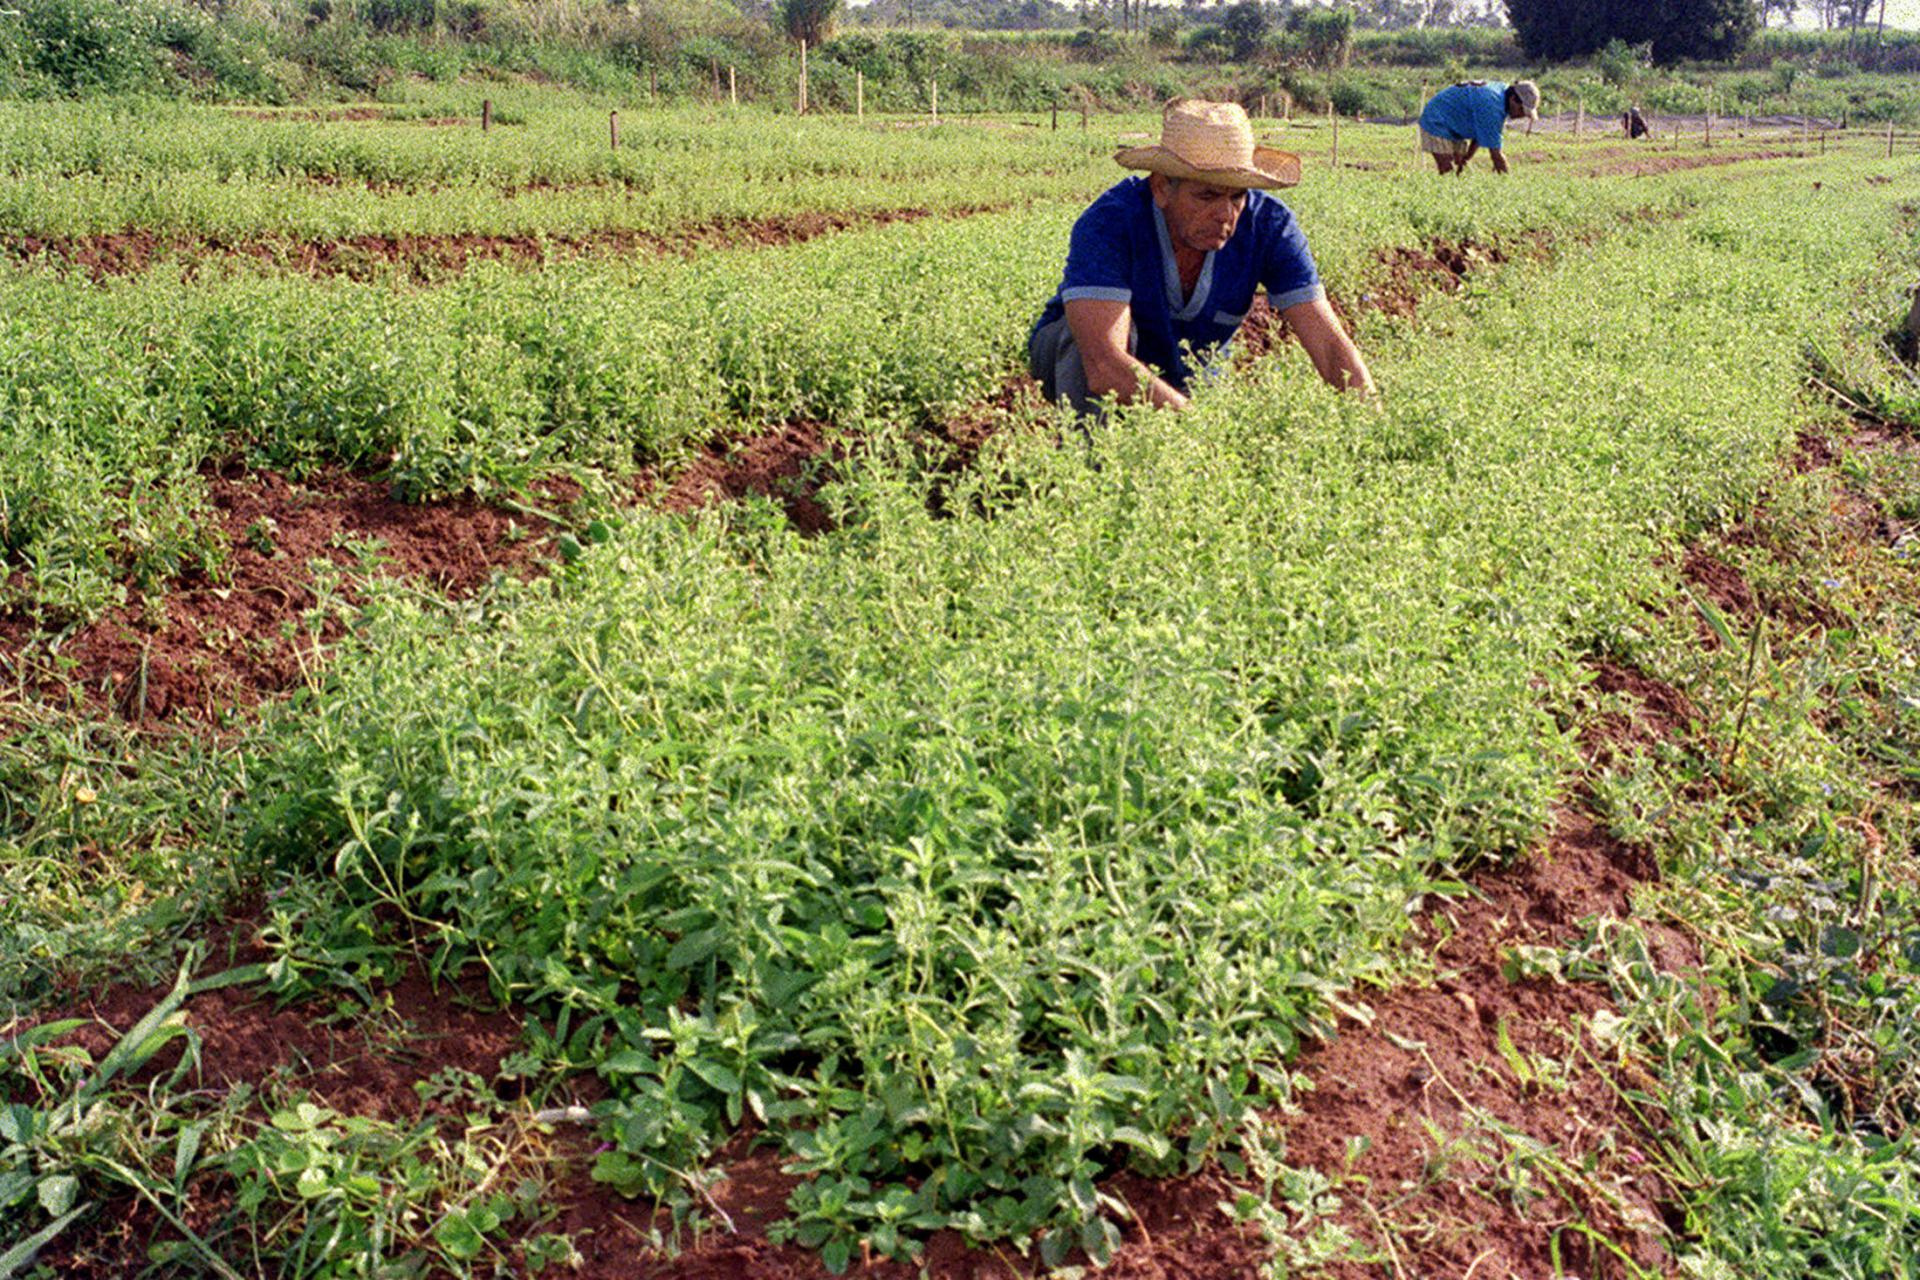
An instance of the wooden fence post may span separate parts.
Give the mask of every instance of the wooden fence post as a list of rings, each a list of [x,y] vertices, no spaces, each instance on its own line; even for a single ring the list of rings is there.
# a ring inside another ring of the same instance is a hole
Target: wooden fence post
[[[1330,101],[1328,109],[1328,117],[1331,127],[1331,151],[1330,168],[1337,169],[1339,160],[1339,117]]]
[[[617,150],[619,146],[619,118],[617,110],[611,110],[609,117],[610,145],[612,150]]]
[[[864,119],[864,72],[856,69],[856,120]]]
[[[1081,112],[1082,128],[1084,132],[1088,127],[1089,105],[1089,100],[1083,90],[1080,104]]]
[[[481,126],[483,133],[487,132],[490,128],[492,113],[491,99],[484,99],[482,105]]]
[[[649,66],[649,101],[650,105],[656,101],[658,92],[657,79],[657,67]]]
[[[1890,119],[1887,126],[1886,147],[1886,154],[1888,159],[1893,158],[1894,150],[1894,124]]]
[[[939,118],[938,83],[936,79],[931,81],[930,94],[931,118],[934,123],[938,123]]]
[[[799,77],[797,89],[797,113],[805,115],[808,105],[807,41],[803,39],[799,41],[800,62],[799,67]]]
[[[1576,140],[1583,138],[1586,115],[1583,100],[1578,103],[1576,123]]]
[[[728,65],[728,88],[730,105],[737,107],[738,102],[737,93],[736,66]]]
[[[1053,100],[1051,110],[1051,130],[1057,132],[1058,126],[1058,102],[1056,96]]]

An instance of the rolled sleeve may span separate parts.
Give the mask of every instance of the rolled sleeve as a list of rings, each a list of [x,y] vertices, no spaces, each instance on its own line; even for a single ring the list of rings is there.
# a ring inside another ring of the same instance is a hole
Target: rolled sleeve
[[[1269,292],[1269,308],[1275,311],[1283,311],[1293,306],[1320,301],[1326,297],[1324,287],[1318,282],[1281,293]]]
[[[1060,290],[1060,299],[1064,303],[1082,300],[1095,300],[1128,303],[1132,300],[1132,290],[1128,288],[1093,285],[1070,286]]]
[[[1260,282],[1268,296],[1270,307],[1277,310],[1323,298],[1325,294],[1303,231],[1290,211],[1281,206],[1276,213],[1281,222],[1265,240],[1265,251],[1260,269]]]

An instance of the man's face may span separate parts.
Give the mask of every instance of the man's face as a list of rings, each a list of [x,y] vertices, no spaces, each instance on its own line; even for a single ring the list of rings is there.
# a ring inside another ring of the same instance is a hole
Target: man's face
[[[1244,189],[1216,187],[1192,181],[1176,181],[1155,174],[1150,180],[1153,196],[1166,221],[1171,239],[1175,246],[1203,253],[1221,249],[1231,239],[1248,195]]]

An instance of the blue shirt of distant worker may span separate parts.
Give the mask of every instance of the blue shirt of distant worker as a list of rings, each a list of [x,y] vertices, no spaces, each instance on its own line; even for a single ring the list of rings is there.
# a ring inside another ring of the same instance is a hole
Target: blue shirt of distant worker
[[[1507,119],[1536,119],[1540,93],[1534,82],[1523,80],[1510,85],[1499,81],[1465,81],[1442,90],[1427,101],[1418,122],[1422,149],[1434,157],[1439,172],[1462,174],[1477,149],[1486,148],[1497,174],[1509,172],[1503,149],[1503,133]]]
[[[1265,287],[1269,306],[1299,339],[1321,376],[1335,388],[1373,389],[1365,364],[1325,296],[1303,233],[1287,205],[1255,188],[1293,185],[1299,178],[1298,157],[1254,146],[1250,122],[1239,105],[1178,99],[1165,110],[1161,145],[1122,150],[1115,158],[1125,167],[1148,170],[1150,177],[1125,179],[1094,201],[1071,231],[1063,282],[1029,334],[1029,364],[1047,397],[1096,416],[1102,396],[1172,408],[1185,406],[1197,370],[1220,357],[1252,308],[1257,288]]]

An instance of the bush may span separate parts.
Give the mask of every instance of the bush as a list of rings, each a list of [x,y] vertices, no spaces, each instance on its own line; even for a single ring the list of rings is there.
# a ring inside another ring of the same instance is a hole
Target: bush
[[[1648,51],[1628,44],[1623,40],[1616,38],[1609,41],[1596,57],[1595,62],[1605,84],[1617,88],[1627,87],[1632,84],[1643,68]]]
[[[361,12],[362,19],[375,30],[384,33],[432,30],[440,17],[438,0],[364,0]]]
[[[1344,116],[1357,116],[1383,114],[1382,104],[1377,98],[1371,86],[1362,81],[1341,76],[1333,82],[1328,91],[1328,97],[1335,112]]]
[[[1073,34],[1068,46],[1075,60],[1090,62],[1107,62],[1118,58],[1124,51],[1119,37],[1105,28],[1084,27]]]
[[[159,89],[166,79],[153,37],[157,13],[146,3],[116,3],[112,0],[19,0],[23,70],[59,94],[118,93]]]
[[[1296,8],[1288,13],[1287,28],[1300,37],[1305,55],[1314,66],[1330,69],[1344,68],[1350,59],[1353,45],[1354,13],[1350,8]]]

